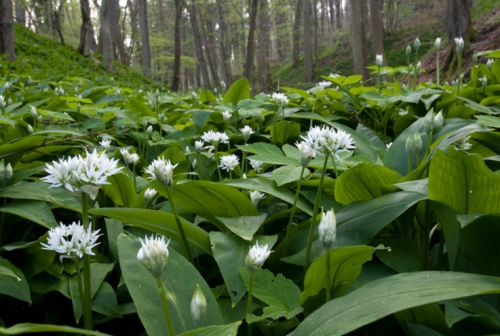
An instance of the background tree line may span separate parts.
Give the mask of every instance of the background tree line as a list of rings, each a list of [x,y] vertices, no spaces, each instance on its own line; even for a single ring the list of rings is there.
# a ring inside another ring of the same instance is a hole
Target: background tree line
[[[384,54],[383,35],[418,23],[421,12],[432,13],[437,17],[446,17],[449,40],[462,35],[467,44],[472,35],[470,13],[472,0],[106,0],[0,0],[1,41],[0,52],[7,54],[10,60],[15,58],[13,26],[14,22],[77,48],[80,53],[96,59],[95,53],[102,55],[102,62],[111,70],[115,61],[141,69],[145,75],[157,81],[170,85],[172,90],[187,90],[192,87],[219,88],[222,81],[226,86],[241,76],[247,77],[257,90],[268,91],[272,85],[269,74],[271,67],[286,61],[292,62],[294,66],[305,66],[305,82],[313,82],[320,52],[337,41],[340,35],[351,34],[354,72],[368,76],[366,68],[371,54]]]

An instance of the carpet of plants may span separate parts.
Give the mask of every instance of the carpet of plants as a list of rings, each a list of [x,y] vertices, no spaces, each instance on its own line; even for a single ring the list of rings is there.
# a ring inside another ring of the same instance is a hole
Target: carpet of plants
[[[481,54],[471,73],[451,83],[419,83],[416,68],[371,66],[376,82],[364,83],[359,76],[327,75],[311,90],[281,88],[281,93],[252,95],[249,83],[244,77],[222,91],[202,90],[176,95],[166,90],[95,84],[91,81],[33,77],[17,68],[2,68],[0,88],[0,334],[13,335],[40,332],[91,335],[487,335],[500,334],[500,57],[500,50]]]

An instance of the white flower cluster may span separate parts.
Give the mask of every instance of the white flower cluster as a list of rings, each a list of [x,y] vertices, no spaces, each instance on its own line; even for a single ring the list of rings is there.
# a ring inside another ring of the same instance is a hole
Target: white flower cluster
[[[223,132],[215,132],[211,130],[209,131],[204,133],[201,137],[203,141],[210,143],[215,146],[216,146],[220,143],[227,144],[229,141],[229,137]]]
[[[68,226],[61,223],[59,227],[52,228],[48,232],[47,244],[41,242],[41,244],[45,250],[53,250],[60,254],[61,254],[61,260],[65,255],[72,257],[76,256],[82,258],[84,254],[91,255],[96,255],[92,252],[92,248],[98,245],[97,239],[102,234],[99,234],[99,230],[94,231],[89,227],[86,231],[80,223],[81,222],[76,223],[74,222]]]
[[[287,97],[284,93],[279,93],[275,92],[272,94],[272,98],[275,102],[276,103],[285,106],[287,105],[289,101]]]
[[[165,238],[162,236],[157,236],[151,235],[150,237],[146,237],[144,241],[141,237],[140,239],[141,243],[141,247],[137,254],[137,260],[141,261],[146,268],[152,273],[155,278],[161,277],[166,268],[169,254],[168,247],[170,240],[165,242]]]
[[[139,160],[139,155],[136,153],[129,153],[129,152],[128,148],[121,148],[120,151],[126,164],[135,166]]]
[[[148,167],[145,172],[150,175],[149,179],[152,180],[156,179],[163,185],[170,187],[173,185],[173,173],[175,168],[178,164],[173,165],[170,161],[163,158],[160,158],[153,161]]]
[[[44,181],[52,184],[51,187],[57,187],[62,186],[71,191],[75,191],[86,185],[97,186],[108,184],[107,179],[110,176],[118,173],[124,168],[117,165],[118,160],[109,159],[105,153],[99,153],[95,150],[91,153],[86,152],[85,158],[80,155],[65,159],[61,159],[57,162],[53,161],[52,164],[46,164],[46,171],[49,175],[41,179]]]
[[[271,252],[267,244],[260,246],[257,240],[255,245],[251,247],[246,257],[245,262],[246,266],[250,273],[255,273],[258,269],[262,267],[266,259],[270,256]]]
[[[261,161],[250,159],[249,160],[250,164],[254,170],[259,174],[262,168],[263,162]]]
[[[239,159],[237,155],[233,154],[230,155],[220,156],[220,163],[219,167],[229,172],[229,171],[233,171],[239,164]]]
[[[338,159],[340,159],[337,153],[346,152],[355,148],[353,140],[349,134],[342,130],[337,130],[333,127],[330,128],[325,126],[321,127],[317,126],[310,129],[305,136],[300,137],[304,140],[301,142],[296,144],[303,157],[315,158],[318,154],[327,155],[332,155]]]
[[[332,82],[328,81],[321,81],[317,83],[317,85],[323,88],[326,88],[331,86],[332,84]]]
[[[256,208],[261,200],[265,198],[266,196],[265,194],[258,191],[251,191],[250,193],[250,197],[251,201]]]
[[[255,132],[249,125],[245,125],[242,129],[241,127],[240,130],[242,134],[245,141],[248,141],[251,135],[255,133]]]

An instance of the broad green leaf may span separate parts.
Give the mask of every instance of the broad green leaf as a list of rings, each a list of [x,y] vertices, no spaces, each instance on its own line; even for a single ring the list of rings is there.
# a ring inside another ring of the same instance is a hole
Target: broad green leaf
[[[116,206],[132,207],[136,199],[136,191],[134,185],[133,179],[124,172],[112,175],[107,178],[107,182],[110,183],[103,186],[102,188],[107,197],[111,199]]]
[[[254,316],[256,315],[247,316],[247,321],[250,323],[266,318],[277,319],[283,317],[288,320],[295,316],[304,310],[300,306],[300,288],[291,280],[286,278],[281,274],[275,275],[267,269],[259,269],[254,275],[253,287],[252,292],[255,297],[262,301],[267,305],[263,310],[263,316]],[[250,275],[246,267],[241,267],[239,271],[247,289],[249,286]]]
[[[143,209],[121,208],[97,208],[88,210],[92,214],[99,215],[107,217],[160,234],[167,237],[170,237],[180,242],[181,239],[175,219],[173,214],[161,211]],[[211,255],[211,250],[208,235],[204,230],[181,218],[181,222],[188,241],[193,247]]]
[[[265,221],[267,214],[264,213],[256,216],[246,216],[229,218],[225,217],[216,217],[221,222],[232,232],[243,239],[248,241],[252,241],[254,235]]]
[[[484,300],[478,297],[471,297],[454,300],[445,301],[445,310],[446,322],[449,327],[463,319],[472,316],[480,316],[483,318],[488,319],[498,327],[500,326],[500,313]]]
[[[475,117],[478,121],[480,123],[488,127],[499,128],[500,128],[500,117],[493,116],[477,115]]]
[[[22,324],[17,324],[8,328],[0,327],[0,334],[9,335],[22,335],[28,333],[64,333],[78,335],[105,336],[111,336],[110,334],[100,333],[102,332],[88,330],[67,326],[47,324],[21,323]]]
[[[43,201],[15,200],[14,201],[6,204],[0,207],[0,212],[4,212],[13,214],[29,220],[36,223],[41,225],[49,229],[58,226],[54,216],[51,209],[47,203]]]
[[[229,294],[232,300],[233,307],[241,300],[246,291],[245,286],[239,272],[239,268],[245,266],[245,259],[249,251],[250,247],[254,245],[257,240],[260,245],[268,245],[271,249],[277,239],[277,236],[255,236],[253,242],[249,242],[242,240],[236,236],[220,232],[213,231],[209,234],[215,261],[217,262]]]
[[[273,170],[272,175],[273,179],[276,183],[278,187],[288,183],[297,181],[300,179],[301,173],[303,168],[296,166],[283,166]],[[309,170],[306,168],[303,173],[303,178],[309,175]]]
[[[420,266],[420,258],[418,250],[418,244],[414,239],[394,237],[384,238],[377,239],[377,243],[380,243],[389,248],[385,250],[380,250],[376,252],[376,257],[387,266],[399,273],[418,271]]]
[[[300,296],[301,303],[305,302],[308,298],[317,295],[322,289],[326,288],[325,280],[326,276],[326,253],[330,253],[330,279],[333,298],[343,296],[349,289],[351,285],[361,272],[363,264],[371,260],[376,248],[370,246],[363,245],[359,246],[348,246],[326,251],[310,265],[305,276],[304,285],[304,289]]]
[[[197,327],[191,317],[190,310],[190,303],[197,285],[199,285],[207,301],[207,312],[202,326],[219,325],[223,323],[217,303],[209,287],[196,269],[183,257],[173,249],[169,249],[169,255],[166,269],[161,280],[165,289],[165,293],[175,330],[177,334],[193,329]],[[137,309],[138,314],[144,327],[149,335],[168,335],[156,280],[143,264],[137,260],[137,253],[141,245],[139,238],[122,234],[118,238],[118,247],[120,264],[124,280]]]
[[[444,334],[442,334],[424,325],[420,324],[415,324],[410,322],[406,322],[406,325],[410,336],[444,336]]]
[[[271,133],[272,138],[274,143],[281,147],[285,144],[290,143],[294,143],[300,136],[300,124],[294,121],[287,121],[283,120],[275,123],[268,128]]]
[[[495,213],[500,212],[500,176],[487,168],[482,157],[476,154],[469,154],[463,151],[459,151],[451,149],[445,153],[439,149],[430,164],[429,173],[429,199],[437,201],[447,205],[453,209],[457,214],[482,213]]]
[[[97,312],[110,317],[120,317],[121,315],[116,295],[114,290],[112,286],[108,282],[104,281],[95,295],[92,302],[92,309]]]
[[[305,319],[290,335],[294,336],[317,335],[325,335],[336,336],[344,335],[361,327],[384,317],[402,310],[434,302],[484,294],[500,293],[500,279],[492,277],[466,273],[450,272],[427,271],[421,272],[399,274],[374,281],[340,298],[331,301],[321,307]]]
[[[439,202],[432,202],[431,205],[438,220],[441,225],[446,245],[447,254],[449,262],[449,267],[452,272],[458,270],[459,260],[459,256],[461,228],[460,222],[458,221],[456,212],[449,206]]]
[[[262,178],[251,178],[253,179],[232,180],[223,183],[239,188],[243,188],[249,190],[253,190],[269,194],[286,202],[293,205],[295,193],[291,190],[285,187],[277,187],[274,181],[268,179]],[[308,200],[301,196],[300,196],[297,202],[297,208],[301,210],[310,215],[312,214],[313,206]]]
[[[207,90],[200,90],[198,94],[198,96],[200,100],[203,104],[208,104],[214,101],[215,100],[215,96],[214,95],[211,91]]]
[[[281,149],[271,144],[265,143],[255,143],[241,146],[237,145],[238,148],[244,151],[256,154],[247,158],[270,164],[287,165],[300,166],[300,159],[289,157],[284,155]]]
[[[348,77],[343,80],[342,85],[349,85],[357,83],[360,81],[361,81],[362,77],[361,75],[353,75]]]
[[[224,96],[223,101],[225,103],[231,103],[235,105],[241,100],[249,98],[250,94],[250,84],[247,78],[241,78],[233,83]]]
[[[344,172],[337,180],[335,186],[335,197],[337,201],[344,204],[348,204],[355,201],[366,201],[374,199],[382,195],[382,188],[387,185],[395,183],[401,178],[399,173],[383,166],[382,166],[366,162],[358,165]]]
[[[395,313],[395,316],[406,334],[413,335],[411,332],[411,325],[421,325],[430,328],[430,330],[434,330],[445,335],[450,335],[451,330],[446,323],[444,313],[438,303],[432,303],[412,308]]]
[[[30,290],[28,283],[23,272],[8,260],[0,257],[0,293],[3,294],[8,295],[20,300],[31,303],[31,299]]]
[[[77,212],[81,212],[81,205],[70,191],[62,187],[58,187],[50,188],[50,183],[40,182],[30,182],[30,183],[22,181],[6,188],[0,191],[0,197],[19,199],[36,200],[48,202],[63,208],[69,209]]]
[[[354,202],[336,213],[337,225],[337,238],[334,244],[333,248],[339,248],[344,246],[359,245],[366,245],[375,237],[377,233],[402,214],[409,208],[416,203],[427,198],[424,194],[412,192],[405,192],[404,191],[384,195],[371,201],[363,202]],[[305,248],[293,256],[283,258],[284,261],[298,265],[303,265],[305,256]],[[323,251],[323,248],[318,239],[313,244],[311,256],[312,260],[320,256]]]
[[[470,107],[475,111],[480,113],[484,113],[489,115],[493,114],[497,114],[495,112],[488,107],[477,103],[471,100],[461,96],[456,95],[458,96],[455,97],[465,102],[467,107],[468,106]]]
[[[200,328],[188,331],[177,336],[222,336],[220,335],[229,336],[236,336],[238,332],[238,329],[242,322],[243,321],[239,321],[231,324],[223,325],[217,325]]]

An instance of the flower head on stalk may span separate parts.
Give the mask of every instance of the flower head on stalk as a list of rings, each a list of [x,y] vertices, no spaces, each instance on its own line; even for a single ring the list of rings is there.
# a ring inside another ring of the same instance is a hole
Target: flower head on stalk
[[[222,112],[223,119],[225,123],[229,123],[230,120],[232,116],[231,112],[226,110],[227,111]]]
[[[60,254],[61,259],[66,256],[82,258],[84,254],[91,255],[95,255],[92,251],[92,249],[99,244],[97,240],[100,235],[98,230],[94,231],[89,227],[86,231],[80,223],[81,222],[76,223],[74,222],[68,226],[60,222],[60,226],[50,229],[48,233],[47,243],[41,243],[42,249],[49,250],[53,250]]]
[[[259,174],[262,168],[263,162],[261,161],[250,159],[249,158],[249,162],[253,169]]]
[[[330,87],[332,84],[332,82],[328,81],[321,81],[317,83],[318,86],[324,88]]]
[[[169,254],[168,247],[170,240],[165,242],[165,237],[157,235],[156,236],[152,235],[149,237],[146,236],[144,240],[140,237],[141,247],[137,254],[137,259],[152,273],[155,278],[160,278],[163,274],[166,268]]]
[[[246,266],[250,273],[255,273],[258,269],[262,267],[266,259],[270,256],[271,252],[267,244],[265,245],[259,245],[258,240],[255,245],[251,247],[246,257],[245,262]]]
[[[349,134],[342,130],[337,130],[333,127],[329,128],[325,126],[321,127],[317,126],[310,129],[305,136],[301,136],[304,141],[297,145],[302,152],[313,158],[320,154],[327,155],[325,154],[331,155],[340,160],[339,154],[341,152],[346,152],[349,150],[355,149],[354,142]]]
[[[145,172],[150,175],[149,180],[153,180],[157,179],[162,185],[169,187],[173,187],[173,175],[175,167],[179,164],[172,165],[170,161],[163,158],[159,158],[154,160],[148,167]]]
[[[250,126],[246,125],[242,128],[240,128],[240,130],[242,134],[245,141],[248,141],[251,135],[255,133],[255,132]]]
[[[289,101],[286,95],[283,93],[274,92],[272,95],[272,98],[275,102],[276,103],[280,105],[285,106],[287,105]]]
[[[377,54],[376,56],[376,60],[375,62],[378,67],[381,67],[383,64],[383,55],[381,54]]]
[[[331,249],[336,239],[336,217],[333,209],[326,212],[322,212],[322,216],[321,221],[318,228],[318,232],[320,240],[322,244],[325,249]]]
[[[150,203],[153,199],[156,196],[157,192],[156,190],[151,188],[147,188],[144,193],[144,201],[146,204],[146,205]]]
[[[211,130],[209,131],[204,133],[201,137],[203,141],[208,142],[217,147],[219,143],[221,143],[225,144],[229,143],[229,137],[223,132],[215,132]]]
[[[455,50],[457,54],[461,54],[464,48],[464,41],[462,37],[456,37],[455,39],[454,37],[455,49]]]
[[[250,194],[250,198],[255,207],[257,207],[260,201],[261,200],[265,198],[266,196],[265,194],[258,191],[251,191]]]
[[[120,151],[126,164],[129,165],[135,166],[139,160],[139,155],[136,153],[130,153],[128,149],[126,148],[121,148]]]
[[[437,39],[436,37],[435,43],[434,45],[437,50],[439,50],[441,45],[441,39],[439,36]]]
[[[229,172],[229,171],[233,171],[239,164],[239,157],[234,154],[230,155],[221,156],[220,159],[220,163],[219,167]]]
[[[207,309],[207,300],[199,286],[198,284],[197,287],[193,295],[191,302],[190,308],[191,316],[196,325],[201,325],[205,317]]]

